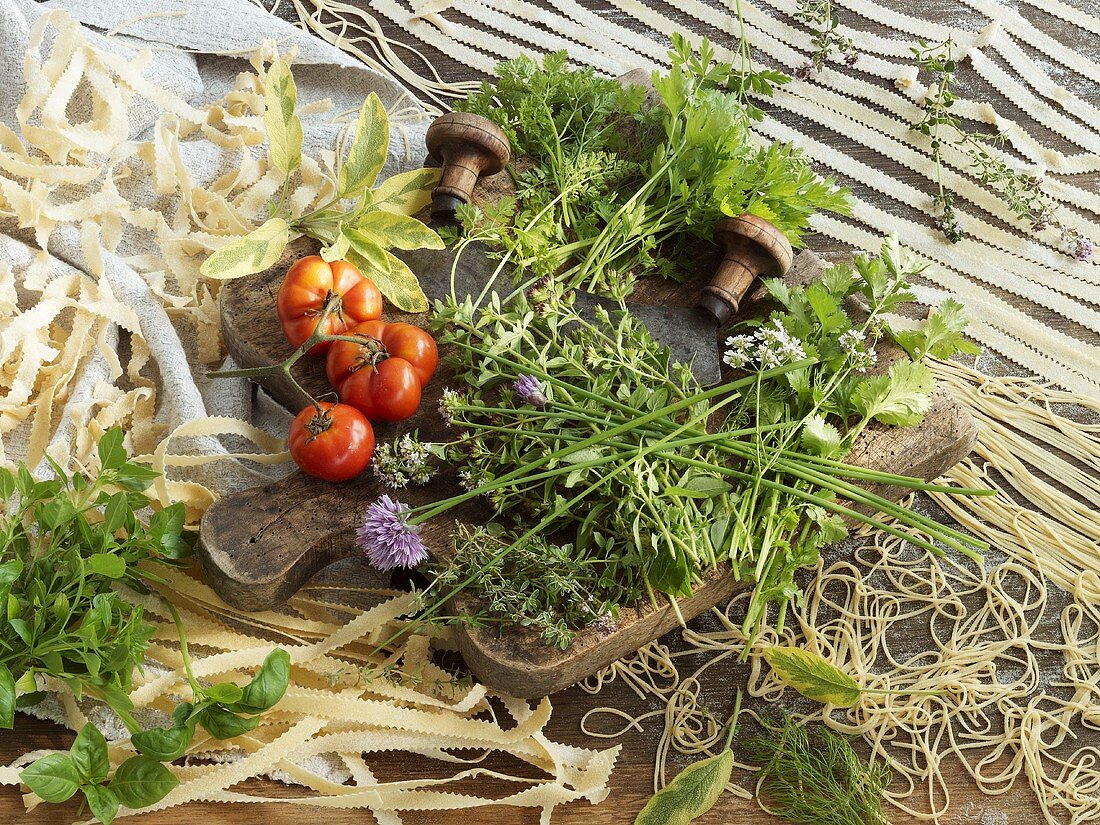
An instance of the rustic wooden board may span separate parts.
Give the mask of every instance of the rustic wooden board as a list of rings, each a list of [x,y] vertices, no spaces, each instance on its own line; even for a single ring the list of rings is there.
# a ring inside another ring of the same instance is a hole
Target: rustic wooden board
[[[596,807],[581,802],[556,811],[553,821],[562,825],[623,825],[631,821],[651,792],[653,755],[657,738],[657,723],[649,723],[643,732],[631,731],[612,742],[624,745],[613,776],[610,800]],[[953,804],[942,825],[978,825],[982,823],[1039,823],[1044,816],[1024,780],[1002,796],[988,797],[980,793],[966,772],[949,765],[944,775]],[[183,820],[206,825],[296,825],[309,811],[271,804],[234,806],[200,802],[139,817],[147,825],[175,825]],[[555,696],[549,736],[582,747],[594,747],[594,741],[578,731],[579,720],[592,708],[611,704],[633,712],[643,704],[621,684],[613,684],[595,698],[575,688]],[[17,731],[0,733],[0,765],[34,749],[68,747],[74,735],[61,727],[19,714]],[[445,81],[463,81],[480,77],[451,55],[433,49],[370,8],[370,0],[348,0],[377,19],[386,35],[396,43],[412,45],[425,55]],[[490,820],[501,825],[537,825],[536,812],[497,808],[486,810],[402,814],[407,825],[463,825]],[[78,819],[77,805],[43,806],[27,814],[17,788],[0,788],[0,821],[31,825],[53,825]],[[698,825],[776,825],[781,821],[759,810],[755,803],[725,794],[710,813],[697,820]],[[974,12],[956,0],[930,0],[918,8],[901,0],[883,0],[885,4],[938,23],[976,28]],[[1080,40],[1073,26],[1032,6],[1020,5],[1019,12],[1053,37],[1071,43],[1092,59],[1100,59],[1100,45]],[[419,755],[397,752],[386,755],[384,780],[428,775],[432,770]],[[924,177],[900,168],[852,141],[840,148],[866,163],[888,166],[907,182],[929,193]],[[278,797],[302,796],[302,790],[256,778],[235,787],[241,792]],[[1012,105],[983,84],[960,74],[963,91],[1012,114]],[[899,205],[881,193],[865,189],[858,193],[874,204],[920,222],[926,220],[913,205]],[[360,825],[373,820],[363,812],[326,809],[322,815],[330,825]],[[846,257],[852,250],[829,238],[814,238],[813,247],[826,257]],[[1082,330],[1051,310],[1038,315],[1049,327],[1082,337]],[[579,5],[615,20],[624,15],[605,0],[580,0]],[[1073,88],[1075,94],[1095,105],[1100,104],[1100,86]],[[799,122],[799,128],[832,144],[837,137],[809,122]],[[919,825],[924,821],[892,809],[887,812],[893,825]],[[1094,189],[1100,185],[1100,173],[1077,177],[1078,185]],[[515,764],[489,760],[483,767],[513,769]],[[683,15],[684,28],[699,30],[703,25]],[[682,647],[673,633],[665,639],[674,651]],[[729,32],[709,31],[725,45]],[[764,711],[769,705],[748,700],[747,706]],[[1071,5],[1089,9],[1087,0],[1069,0]],[[1016,115],[1030,130],[1036,126],[1025,116]],[[894,38],[897,33],[881,27],[877,33]],[[739,684],[740,675],[730,673],[729,684]],[[675,762],[674,770],[687,763],[682,759]],[[294,14],[285,3],[282,14]],[[875,28],[862,19],[860,27]],[[919,806],[920,791],[912,801]],[[487,792],[484,782],[476,790]]]
[[[200,554],[206,579],[223,598],[240,608],[258,610],[277,607],[319,570],[337,560],[355,554],[353,530],[366,507],[387,491],[370,474],[337,486],[296,473],[286,479],[221,498],[204,516],[200,536]],[[530,629],[512,628],[505,634],[489,629],[459,629],[457,642],[469,668],[480,681],[517,696],[536,697],[559,691],[673,629],[679,622],[676,610],[664,599],[657,605],[645,603],[623,612],[610,635],[587,629],[564,651],[545,646]],[[855,457],[860,464],[876,469],[934,478],[969,452],[978,432],[967,414],[951,399],[941,394],[923,425],[913,428],[871,427],[862,435]],[[283,271],[296,259],[315,250],[306,240],[295,244],[271,271],[226,284],[221,293],[224,335],[229,351],[243,368],[274,364],[290,353],[272,309]],[[450,377],[443,371],[427,389],[421,408],[413,419],[377,429],[380,440],[416,428],[426,440],[450,437],[436,404]],[[480,502],[470,502],[425,526],[422,538],[435,556],[448,554],[454,519],[483,524],[491,515]],[[709,575],[694,597],[679,601],[679,613],[687,620],[727,600],[744,586],[719,570]],[[427,486],[402,491],[402,498],[413,507],[458,492],[454,477],[444,471]],[[327,391],[321,362],[304,358],[295,377],[316,396]],[[823,265],[815,254],[804,251],[786,278],[791,282],[807,283],[820,275]],[[289,381],[280,378],[260,381],[278,400],[296,410],[307,403]],[[647,280],[638,288],[640,302],[668,285],[664,281]],[[879,356],[882,368],[901,352],[884,346]],[[392,318],[424,325],[426,317],[398,313]],[[902,490],[880,489],[881,493],[896,499]],[[764,295],[759,289],[749,298],[759,302]],[[710,273],[703,269],[696,276],[705,282]],[[672,303],[677,298],[661,296],[659,303]],[[718,346],[715,337],[698,346]]]

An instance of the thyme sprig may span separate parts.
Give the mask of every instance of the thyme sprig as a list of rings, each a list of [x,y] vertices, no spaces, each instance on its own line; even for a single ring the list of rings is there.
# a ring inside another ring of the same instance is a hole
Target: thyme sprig
[[[839,33],[840,20],[831,0],[798,0],[794,16],[812,30],[814,50],[809,60],[795,71],[795,77],[801,80],[809,80],[822,70],[830,57],[835,52],[849,67],[856,64],[858,57],[852,39]]]
[[[911,50],[921,69],[930,73],[932,81],[922,105],[924,117],[912,127],[930,138],[930,148],[935,166],[937,191],[933,198],[937,227],[952,244],[962,237],[954,205],[955,196],[943,183],[943,149],[950,144],[961,151],[968,160],[968,171],[1000,195],[1013,214],[1028,225],[1033,232],[1052,230],[1057,233],[1062,251],[1079,261],[1087,260],[1093,253],[1093,242],[1065,221],[1062,208],[1057,201],[1043,190],[1041,178],[1016,169],[989,150],[1006,143],[1006,133],[987,134],[966,129],[951,109],[958,99],[954,89],[959,62],[955,55],[955,43],[949,38],[943,42],[930,44],[923,40]]]

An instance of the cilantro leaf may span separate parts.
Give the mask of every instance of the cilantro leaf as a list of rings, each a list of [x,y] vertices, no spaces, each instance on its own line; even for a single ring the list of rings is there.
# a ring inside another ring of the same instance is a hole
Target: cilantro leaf
[[[853,407],[866,419],[874,419],[886,424],[898,426],[912,426],[919,423],[931,406],[931,397],[934,386],[934,379],[930,369],[924,364],[903,360],[894,363],[887,374],[871,376],[862,380],[856,387],[852,400]]]
[[[964,306],[954,299],[948,299],[941,306],[930,311],[926,321],[920,329],[899,332],[894,335],[895,340],[903,347],[914,360],[919,360],[928,354],[938,358],[947,358],[958,352],[976,354],[980,352],[980,348],[965,338],[964,334],[968,321]]]

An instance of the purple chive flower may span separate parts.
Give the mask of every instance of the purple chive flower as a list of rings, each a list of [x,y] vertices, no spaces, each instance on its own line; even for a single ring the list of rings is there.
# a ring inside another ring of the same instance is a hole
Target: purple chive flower
[[[538,379],[533,376],[524,374],[519,376],[513,385],[518,396],[525,402],[537,407],[544,407],[548,402],[542,386]]]
[[[420,526],[408,524],[409,506],[384,495],[368,507],[362,523],[356,533],[356,543],[364,552],[370,564],[380,570],[385,571],[400,567],[414,568],[427,558],[427,551],[419,536]]]

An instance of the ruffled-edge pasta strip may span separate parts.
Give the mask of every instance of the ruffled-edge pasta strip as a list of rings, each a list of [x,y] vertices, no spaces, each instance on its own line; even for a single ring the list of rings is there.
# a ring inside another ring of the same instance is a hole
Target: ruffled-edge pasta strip
[[[172,766],[181,784],[151,810],[159,810],[195,801],[270,802],[372,811],[381,823],[400,825],[398,811],[459,809],[498,805],[534,807],[547,824],[556,806],[583,799],[595,804],[607,797],[610,777],[619,749],[590,750],[554,743],[543,733],[551,711],[548,699],[532,706],[526,701],[490,695],[482,686],[466,686],[431,662],[432,640],[411,634],[386,653],[375,652],[372,646],[392,636],[397,618],[415,606],[415,597],[404,594],[386,599],[347,622],[307,623],[312,636],[322,629],[330,631],[308,644],[283,645],[292,657],[291,685],[283,702],[264,715],[258,728],[239,739],[221,743],[198,733],[189,752],[193,759],[216,758],[214,762]],[[245,679],[273,646],[270,640],[221,623],[190,614],[198,604],[217,604],[218,598],[202,584],[178,572],[160,594],[182,611],[194,649],[211,650],[211,654],[194,658],[194,672],[201,678],[213,675]],[[168,712],[183,685],[179,652],[157,643],[150,648],[149,679],[134,691],[135,704]],[[452,776],[378,783],[366,760],[399,750],[458,767]],[[374,665],[379,676],[354,687],[324,687],[323,671],[349,664],[343,653],[358,645],[366,650],[357,659]],[[231,788],[247,778],[265,775],[286,777],[310,789],[311,795],[268,797],[235,792]],[[492,754],[508,754],[538,769],[544,776],[520,777],[468,765]],[[316,756],[334,754],[350,769],[352,784],[342,784],[307,767]],[[71,725],[77,726],[86,720],[62,682],[46,685],[60,695]],[[0,784],[19,784],[18,767],[42,754],[29,754],[0,769]],[[424,675],[453,683],[451,704],[428,692]],[[134,753],[125,740],[111,746],[111,761],[115,766]],[[495,780],[493,793],[480,796],[470,790],[469,779]],[[161,622],[157,637],[171,638],[166,609],[149,610]],[[297,634],[301,622],[288,615],[284,636]],[[481,753],[472,760],[450,752],[462,749]],[[29,808],[41,802],[32,793],[24,797]],[[500,794],[501,785],[523,785]],[[461,781],[462,793],[449,789]],[[153,609],[155,596],[144,600]]]
[[[19,430],[20,452],[10,456],[0,449],[0,460],[40,464],[48,446],[59,464],[87,465],[99,434],[120,423],[128,432],[126,447],[133,453],[148,453],[167,468],[195,467],[196,459],[166,453],[164,425],[155,424],[156,386],[143,372],[151,357],[136,313],[114,295],[105,274],[105,253],[114,253],[128,230],[146,234],[157,254],[133,256],[123,261],[141,275],[173,319],[194,324],[200,358],[211,363],[222,356],[216,288],[199,277],[199,266],[205,254],[247,231],[278,178],[250,148],[263,142],[263,66],[275,53],[270,43],[252,58],[256,73],[241,72],[236,85],[222,100],[197,108],[143,76],[152,58],[148,49],[123,55],[99,51],[90,45],[78,23],[61,10],[43,13],[31,28],[22,63],[27,86],[15,112],[18,128],[0,127],[0,214],[32,234],[39,251],[0,273],[0,386],[5,402],[0,418],[0,438]],[[267,463],[285,459],[281,443],[240,422],[194,424],[172,436],[236,433],[249,439],[268,455],[220,456],[218,460],[243,458]],[[238,158],[213,182],[198,181],[183,161],[182,150],[188,140],[207,140]],[[304,159],[291,208],[304,209],[331,190],[331,156]],[[187,502],[193,517],[213,500],[210,491],[196,483],[171,480],[157,487],[163,502],[175,496]],[[131,204],[119,189],[146,172],[151,169],[153,189],[166,205],[164,213]],[[69,243],[77,230],[85,272],[70,269],[44,251],[62,228]],[[85,375],[96,384],[79,386],[81,396],[95,400],[68,408],[76,426],[61,440],[58,412]],[[128,114],[139,103],[156,118],[147,141],[131,141]],[[124,365],[117,354],[117,331],[130,333],[130,358]],[[101,376],[87,365],[97,355],[107,367]],[[79,107],[69,106],[77,90],[90,99]],[[128,382],[124,391],[118,383],[124,374]],[[91,112],[79,120],[73,111]]]

